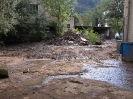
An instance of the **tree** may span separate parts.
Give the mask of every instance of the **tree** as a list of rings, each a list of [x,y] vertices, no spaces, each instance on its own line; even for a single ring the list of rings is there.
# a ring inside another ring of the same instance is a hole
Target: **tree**
[[[93,14],[92,9],[89,9],[86,13],[80,14],[79,14],[82,18],[83,24],[86,26],[92,26],[92,18],[93,20],[92,12]]]
[[[93,26],[97,26],[98,23],[101,23],[99,24],[104,25],[106,21],[106,17],[105,13],[109,12],[108,11],[107,7],[111,2],[112,4],[113,0],[100,0],[100,1],[93,10],[93,14],[92,12],[93,16],[92,14],[93,18]]]
[[[87,9],[89,10],[85,13],[80,14],[83,20],[84,25],[95,26],[97,26],[98,22],[99,23],[103,25],[105,24],[107,20],[106,21],[106,17],[104,13],[108,11],[108,9],[106,9],[106,6],[111,2],[113,2],[113,0],[99,0],[101,1],[97,0],[94,2],[98,2],[95,8],[93,8]],[[85,0],[89,2],[89,3],[93,1],[92,0],[88,1],[89,0]],[[84,3],[84,1],[79,1],[82,3]]]
[[[86,25],[91,25],[92,23],[92,26],[97,26],[99,22],[103,27],[106,24],[104,23],[108,23],[112,28],[111,27],[112,32],[117,32],[115,31],[121,30],[122,26],[122,22],[124,7],[123,2],[124,4],[124,0],[100,0],[98,4],[97,4],[95,8],[91,9],[88,10],[88,12],[81,14],[80,14],[83,20],[85,26]],[[83,2],[85,1],[81,1],[79,2]]]
[[[111,19],[112,20],[116,20],[114,22],[117,22],[113,24],[115,24],[115,25],[114,29],[115,27],[115,32],[120,30],[120,29],[122,25],[122,20],[124,12],[124,0],[114,0],[114,2],[113,2],[109,4],[108,4],[107,8],[108,10],[107,17]]]
[[[62,35],[62,33],[66,27],[67,26],[67,22],[69,21],[72,16],[72,14],[74,11],[74,9],[76,2],[75,0],[42,0],[44,3],[45,10],[52,16],[52,18],[56,25],[56,29],[57,35],[58,36]]]
[[[13,25],[17,24],[17,20],[16,19],[18,18],[18,14],[16,13],[15,12],[15,6],[18,4],[19,0],[0,0],[0,34],[6,34],[9,30],[13,28]]]
[[[36,40],[41,40],[45,38],[46,34],[46,26],[48,22],[47,22],[45,13],[42,13],[45,11],[41,10],[43,11],[40,11],[39,7],[43,7],[39,4],[41,2],[36,2],[35,4],[33,0],[21,0],[17,5],[15,8],[15,12],[19,14],[18,15],[21,17],[18,20],[18,24],[13,26],[16,28],[10,32],[16,32],[16,33],[18,37],[26,39],[28,41],[32,39],[33,41],[33,39]],[[26,37],[22,37],[24,36],[26,35]]]

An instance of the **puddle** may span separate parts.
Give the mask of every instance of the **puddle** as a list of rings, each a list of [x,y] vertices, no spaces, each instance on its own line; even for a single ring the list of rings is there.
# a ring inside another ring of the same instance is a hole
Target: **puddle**
[[[33,80],[28,80],[21,82],[22,85],[27,86],[32,86],[41,85],[43,81],[43,79],[31,79]]]
[[[40,59],[41,60],[37,59],[39,60],[30,60],[26,61],[25,65],[28,65],[32,67],[35,66],[40,67],[44,67],[44,66],[53,62],[54,62],[54,60],[48,59],[42,59],[44,60]]]
[[[61,79],[73,77],[77,77],[79,75],[63,75],[51,76],[43,77],[42,75],[42,78],[37,78],[39,79],[35,78],[31,79],[30,76],[26,75],[26,72],[25,75],[21,74],[22,73],[24,72],[21,70],[26,69],[31,69],[40,68],[44,68],[48,65],[50,64],[54,64],[56,62],[55,60],[47,59],[34,59],[32,60],[25,61],[21,63],[16,66],[11,67],[9,68],[10,70],[10,77],[11,81],[19,84],[24,86],[35,87],[40,87],[45,85],[49,83],[51,80],[56,79]]]
[[[51,81],[55,79],[61,79],[74,77],[78,77],[78,75],[59,75],[55,76],[49,76],[44,79],[43,78],[41,79],[35,79],[22,81],[21,84],[25,86],[38,87],[40,87],[46,85]]]
[[[125,63],[125,64],[119,61],[105,60],[107,61],[102,61],[102,64],[104,65],[100,66],[97,64],[90,65],[88,64],[84,64],[83,67],[84,70],[88,70],[86,71],[88,72],[82,73],[81,77],[87,79],[91,79],[96,80],[105,81],[120,88],[128,90],[133,91],[133,68],[132,64],[129,64]],[[99,68],[94,68],[97,67]],[[106,68],[107,67],[109,68]]]
[[[72,78],[80,76],[78,75],[58,75],[56,76],[49,76],[44,80],[43,85],[44,85],[48,84],[51,80],[56,79],[62,79],[69,78],[73,77]]]

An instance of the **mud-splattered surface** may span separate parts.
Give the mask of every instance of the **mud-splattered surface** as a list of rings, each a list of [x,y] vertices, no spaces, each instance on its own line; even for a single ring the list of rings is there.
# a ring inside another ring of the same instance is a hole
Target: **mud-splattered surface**
[[[7,67],[9,71],[9,78],[5,79],[0,79],[0,95],[1,99],[63,99],[120,99],[132,99],[133,97],[132,87],[133,87],[131,82],[133,77],[132,75],[132,63],[128,65],[121,61],[121,57],[116,51],[116,45],[114,40],[109,40],[111,41],[106,41],[104,45],[100,45],[76,46],[61,46],[45,45],[43,42],[39,43],[10,46],[5,46],[7,47],[0,48],[0,67]],[[117,83],[112,82],[118,82]]]

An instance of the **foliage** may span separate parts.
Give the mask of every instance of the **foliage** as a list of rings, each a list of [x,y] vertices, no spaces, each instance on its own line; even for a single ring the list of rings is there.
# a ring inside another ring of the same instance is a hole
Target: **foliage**
[[[75,12],[74,18],[74,22],[75,26],[82,26],[83,24],[83,20],[81,15],[76,13]]]
[[[109,4],[108,5],[107,9],[109,10],[107,14],[107,17],[111,19],[112,20],[114,20],[112,21],[116,23],[113,23],[117,25],[116,26],[114,29],[115,32],[120,30],[122,26],[123,23],[122,20],[124,12],[124,0],[113,0],[115,1]],[[112,23],[111,21],[110,23]]]
[[[67,23],[70,19],[72,16],[73,11],[74,13],[74,7],[76,3],[76,1],[74,0],[42,0],[46,9],[46,10],[53,18],[54,23],[56,23],[56,30],[57,28],[56,32],[57,36],[63,35],[62,34],[62,32],[66,29],[67,25]]]
[[[114,2],[109,3],[107,7],[106,7],[109,11],[107,14],[108,17],[110,18],[114,18],[119,19],[123,17],[124,9],[124,0],[114,0]]]
[[[95,44],[98,39],[98,34],[95,32],[94,31],[92,28],[90,31],[85,31],[85,32],[84,36],[93,44]]]
[[[108,20],[107,21],[106,17],[104,13],[108,11],[108,9],[106,9],[106,6],[111,2],[113,1],[111,0],[99,0],[99,3],[98,1],[95,8],[89,8],[85,13],[79,14],[82,18],[84,25],[91,26],[97,26],[98,22],[99,23],[103,26]]]
[[[122,32],[123,29],[121,28],[123,27],[122,20],[122,18],[120,22],[119,20],[118,24],[115,19],[112,19],[112,21],[111,19],[109,23],[111,27],[111,32],[114,33],[118,32]]]
[[[77,28],[75,29],[73,29],[72,32],[81,34],[83,31],[84,30],[80,30]]]
[[[24,41],[27,40],[25,41],[33,40],[32,38],[34,38],[34,40],[39,40],[38,39],[40,40],[45,38],[46,34],[46,24],[48,23],[46,19],[46,16],[43,14],[38,15],[38,13],[32,13],[30,9],[30,5],[31,1],[29,0],[21,0],[15,7],[15,13],[16,13],[21,17],[17,18],[17,20],[18,24],[14,25],[13,24],[14,28],[12,30],[7,33],[7,36],[13,35],[11,36],[17,37],[17,39],[22,39],[22,41]]]
[[[19,2],[19,0],[0,0],[0,34],[5,34],[13,28],[13,24],[14,25],[18,23],[16,19],[19,17],[17,13],[15,13],[14,9],[15,11],[15,7]]]
[[[92,17],[93,15],[93,26],[97,26],[98,23],[100,23],[103,27],[104,25],[107,21],[106,18],[107,20],[106,15],[106,14],[108,11],[107,7],[108,5],[109,4],[113,2],[113,0],[100,0],[100,1],[93,10]]]
[[[92,12],[93,14],[92,9],[90,9],[85,13],[81,14],[82,19],[84,26],[92,26],[92,18],[93,20]]]
[[[80,24],[78,17],[77,18],[78,14],[76,12],[74,16],[73,15],[74,19],[74,24],[75,26],[79,26]]]
[[[100,23],[102,27],[103,25],[104,27],[105,23],[109,23],[107,24],[112,27],[113,28],[111,28],[113,32],[119,31],[120,30],[121,32],[122,26],[122,22],[123,24],[122,20],[123,16],[124,6],[123,4],[124,0],[100,0],[100,1],[96,6],[94,9],[89,9],[88,12],[81,14],[80,14],[83,20],[85,26],[86,25],[93,26],[97,26],[99,22]]]

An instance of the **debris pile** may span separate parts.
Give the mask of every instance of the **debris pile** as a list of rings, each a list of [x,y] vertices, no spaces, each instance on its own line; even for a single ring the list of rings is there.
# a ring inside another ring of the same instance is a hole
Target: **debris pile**
[[[68,31],[64,33],[65,34],[60,37],[52,39],[47,42],[47,44],[60,46],[65,45],[88,45],[89,43],[82,34],[78,34],[74,33],[72,31]]]

